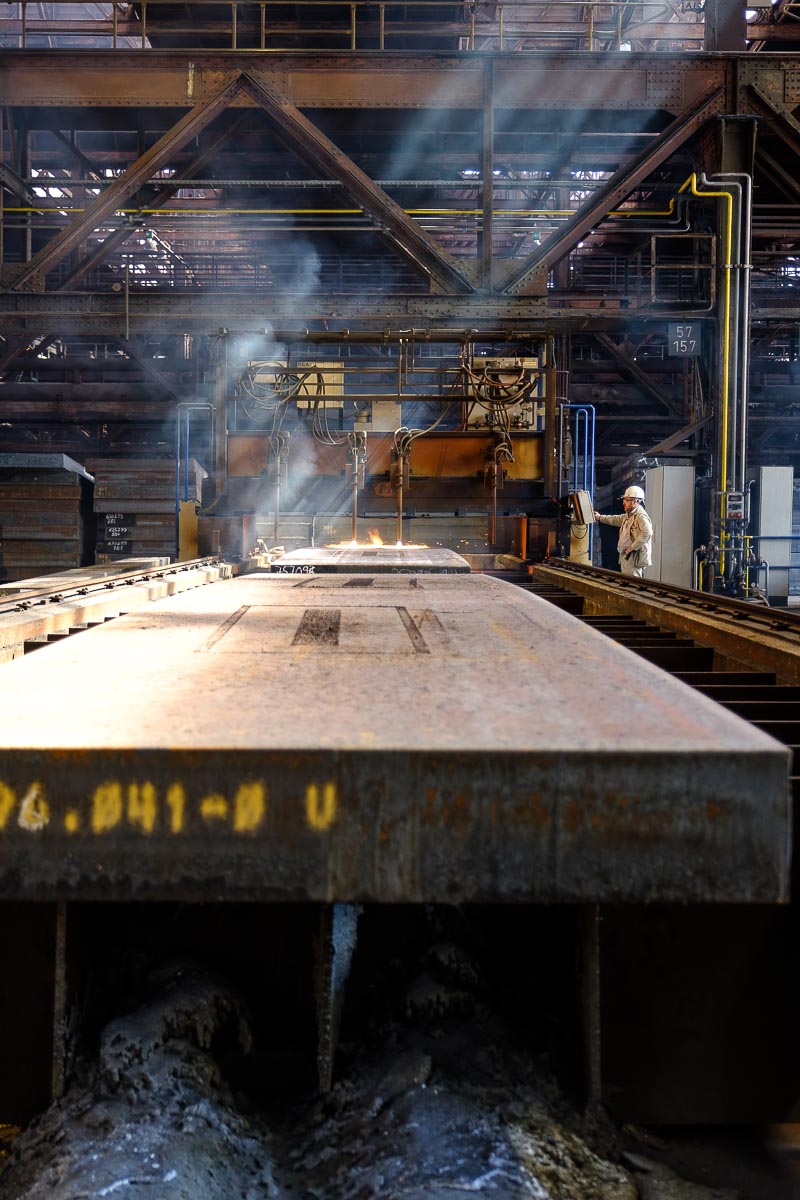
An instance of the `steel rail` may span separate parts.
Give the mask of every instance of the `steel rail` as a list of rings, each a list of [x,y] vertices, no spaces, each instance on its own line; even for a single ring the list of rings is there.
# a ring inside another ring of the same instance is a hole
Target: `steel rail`
[[[642,594],[653,594],[662,599],[673,600],[683,605],[701,610],[706,614],[717,613],[740,621],[746,619],[774,630],[784,632],[788,630],[800,633],[800,612],[792,612],[785,609],[778,610],[750,602],[653,580],[624,576],[619,572],[558,559],[548,559],[541,565],[551,568],[555,568],[566,575],[570,574],[606,583],[618,591],[628,590]]]
[[[67,585],[54,583],[53,588],[43,589],[35,588],[23,589],[6,597],[0,589],[0,617],[7,614],[27,611],[36,607],[42,607],[92,595],[127,585],[133,585],[208,566],[218,566],[220,561],[217,556],[209,556],[158,567],[146,567],[131,571],[122,571],[94,579],[90,576]],[[54,575],[54,581],[64,577]],[[20,580],[20,584],[25,584],[27,580]]]

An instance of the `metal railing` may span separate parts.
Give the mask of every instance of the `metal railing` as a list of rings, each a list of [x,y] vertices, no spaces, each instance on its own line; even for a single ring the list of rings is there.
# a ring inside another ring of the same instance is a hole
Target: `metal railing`
[[[704,14],[694,5],[680,8],[645,5],[639,0],[596,0],[582,5],[565,0],[520,0],[514,3],[453,3],[449,0],[421,0],[411,4],[398,0],[300,0],[291,6],[295,19],[286,20],[287,6],[279,0],[193,0],[191,22],[174,18],[179,6],[168,0],[143,0],[139,3],[88,4],[75,0],[47,3],[25,1],[4,5],[0,17],[0,46],[7,48],[150,48],[285,51],[303,49],[344,51],[436,48],[463,51],[585,50],[597,52],[632,49],[704,49]]]

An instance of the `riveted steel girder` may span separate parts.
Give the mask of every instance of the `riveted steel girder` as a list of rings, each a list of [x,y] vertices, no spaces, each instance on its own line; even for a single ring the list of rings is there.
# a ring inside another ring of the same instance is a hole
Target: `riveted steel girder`
[[[678,406],[656,386],[655,382],[640,368],[630,355],[626,354],[612,339],[601,332],[597,332],[594,336],[622,372],[632,379],[663,408],[672,416],[681,416]]]
[[[236,96],[242,87],[238,77],[229,81],[210,99],[194,107],[171,129],[166,133],[117,180],[106,189],[66,228],[32,258],[15,278],[13,286],[18,290],[29,288],[43,290],[43,283],[46,272],[59,264],[86,236],[94,230],[127,198],[132,194],[168,161],[169,157],[209,124]]]
[[[399,326],[451,326],[457,338],[466,332],[469,341],[480,329],[513,332],[518,336],[539,336],[544,329],[573,328],[578,310],[582,329],[619,330],[622,315],[626,329],[646,329],[653,320],[663,327],[664,312],[638,313],[605,305],[580,308],[549,305],[546,299],[481,295],[453,297],[411,295],[369,298],[329,293],[299,296],[290,293],[267,296],[234,291],[211,291],[197,294],[131,293],[126,314],[132,331],[162,333],[236,331],[263,331],[265,324],[302,335],[306,328],[332,331],[332,323],[340,324],[342,331],[364,329],[376,332],[379,341],[384,330]],[[118,293],[71,294],[0,293],[0,330],[20,333],[49,331],[68,324],[70,329],[123,334],[126,318],[125,297]],[[684,319],[709,320],[708,314],[684,311]]]
[[[227,144],[247,114],[241,114],[239,119],[232,127],[220,132],[183,168],[175,173],[176,183],[174,187],[160,188],[150,188],[147,197],[147,206],[152,209],[165,206],[180,189],[182,179],[191,178],[193,174],[201,170],[214,156],[222,148]],[[92,252],[81,259],[60,286],[61,290],[71,289],[92,270],[106,259],[108,255],[124,243],[134,231],[131,226],[124,226],[111,234]]]
[[[707,121],[709,117],[722,111],[724,92],[721,87],[714,87],[680,114],[655,141],[640,152],[632,161],[621,166],[564,225],[542,242],[535,252],[519,267],[514,270],[503,290],[508,293],[521,293],[535,277],[545,275],[552,265],[565,256],[596,224],[622,201]]]
[[[413,54],[386,51],[333,54],[300,51],[255,59],[251,52],[177,52],[30,50],[0,52],[0,103],[34,109],[112,107],[144,109],[191,106],[212,96],[226,80],[243,71],[251,71],[265,86],[277,90],[299,108],[426,109],[480,109],[484,102],[484,65],[493,60],[495,107],[512,110],[664,110],[677,114],[711,88],[730,82],[734,64],[718,56],[658,53],[592,54],[581,53]],[[755,74],[782,71],[784,62],[761,54]],[[254,107],[255,99],[240,96],[236,106]]]
[[[458,293],[473,291],[472,285],[464,269],[430,237],[377,185],[285,96],[267,86],[249,71],[242,79],[243,88],[261,107],[280,138],[306,163],[341,182],[349,195],[383,226],[390,239],[411,263],[428,274],[445,291]]]
[[[751,84],[749,91],[751,99],[757,111],[771,118],[771,127],[774,132],[794,154],[800,155],[800,124],[791,113],[783,110],[773,97],[768,94],[755,84]]]

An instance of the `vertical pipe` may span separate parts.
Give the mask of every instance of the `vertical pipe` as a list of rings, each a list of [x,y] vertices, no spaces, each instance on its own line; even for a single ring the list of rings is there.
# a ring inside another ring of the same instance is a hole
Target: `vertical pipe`
[[[562,408],[562,429],[563,427],[563,410],[574,411],[576,416],[573,469],[573,489],[578,490],[581,486],[593,495],[594,491],[594,451],[595,429],[595,410],[593,405],[576,405],[564,404]],[[589,526],[588,546],[590,557],[593,549],[593,527]],[[578,469],[578,451],[580,447],[583,466],[579,477]],[[581,427],[584,435],[581,440]],[[562,455],[559,451],[559,462]]]
[[[524,560],[527,558],[527,548],[528,520],[527,515],[522,515],[519,519],[519,557]]]
[[[353,466],[352,503],[352,538],[353,542],[358,542],[357,514],[358,512],[358,469],[357,464],[354,459]]]
[[[557,466],[555,484],[556,484],[555,491],[556,497],[560,498],[562,492],[563,474],[564,442],[564,430],[565,408],[565,404],[560,404],[558,408],[558,421]]]
[[[215,498],[221,497],[227,490],[227,370],[217,365],[215,381],[215,401],[214,405],[215,423],[214,454]]]
[[[744,174],[746,198],[741,216],[742,227],[744,234],[744,242],[741,266],[743,277],[742,295],[743,331],[741,343],[741,407],[739,460],[741,491],[746,490],[747,447],[751,329],[750,322],[750,297],[752,268],[751,259],[752,233],[752,175]]]
[[[379,8],[379,50],[385,50],[385,5],[381,4]]]
[[[124,291],[125,313],[125,338],[127,342],[130,339],[129,306],[129,263],[126,262],[125,269],[125,287]]]
[[[179,402],[175,408],[176,435],[175,440],[175,507],[176,541],[178,536],[181,494],[181,463],[184,462],[185,489],[184,499],[188,500],[189,460],[189,411],[202,411],[208,413],[210,417],[209,452],[213,449],[216,436],[215,415],[214,408],[208,401]]]
[[[176,431],[175,436],[175,510],[174,514],[175,534],[175,546],[179,545],[180,521],[180,484],[182,440],[182,410],[179,403],[175,410]]]
[[[260,6],[260,49],[265,50],[266,22],[266,6],[263,0]]]
[[[480,239],[481,281],[483,289],[491,291],[493,284],[493,221],[494,207],[493,184],[494,162],[494,64],[491,58],[484,63],[483,71],[482,166],[482,223]]]
[[[275,506],[273,530],[273,547],[279,546],[279,533],[280,515],[281,495],[280,478],[277,474],[275,485]]]
[[[396,526],[396,540],[398,544],[402,544],[403,540],[403,506],[404,502],[403,485],[403,464],[401,459],[399,466],[398,478],[396,492],[397,503]]]
[[[231,0],[231,49],[237,50],[238,28],[237,22],[238,20],[238,15],[237,0]]]
[[[189,501],[189,473],[190,451],[190,418],[191,410],[187,407],[184,414],[185,418],[184,457],[184,501]]]
[[[355,50],[357,41],[356,34],[356,5],[351,3],[350,8],[351,21],[350,36],[350,46],[351,50]]]
[[[733,199],[730,190],[700,191],[697,187],[697,175],[693,172],[678,191],[679,196],[689,186],[693,196],[723,199],[726,203],[726,226],[724,247],[723,318],[720,332],[722,344],[722,368],[719,443],[719,506],[718,511],[720,555],[719,559],[720,575],[725,576],[727,537],[725,519],[725,495],[728,489],[728,434],[730,391],[730,349],[732,253]]]
[[[737,287],[737,301],[733,308],[731,324],[735,323],[738,349],[738,419],[734,425],[731,476],[734,490],[745,492],[747,485],[746,471],[747,425],[749,397],[751,249],[752,243],[752,175],[745,171],[723,171],[712,177],[701,176],[703,183],[721,183],[737,189],[739,196],[738,214],[736,223],[738,232],[737,261],[732,271]],[[752,162],[752,153],[747,153],[747,161]]]
[[[543,476],[543,484],[545,497],[554,495],[556,446],[556,407],[557,381],[554,348],[554,337],[548,336],[545,353],[545,385],[544,452],[545,456]]]
[[[270,439],[270,447],[273,458],[273,468],[275,472],[275,498],[274,513],[273,536],[273,548],[279,544],[279,532],[281,497],[281,474],[280,441],[276,436],[275,438]]]

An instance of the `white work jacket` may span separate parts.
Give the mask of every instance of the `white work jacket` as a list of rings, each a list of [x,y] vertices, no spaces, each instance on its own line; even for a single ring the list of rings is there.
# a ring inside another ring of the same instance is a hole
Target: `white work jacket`
[[[648,513],[640,503],[632,512],[615,515],[599,515],[599,522],[620,527],[618,542],[618,552],[621,559],[627,551],[632,551],[635,566],[643,568],[652,564],[651,546],[653,535],[653,525]]]

